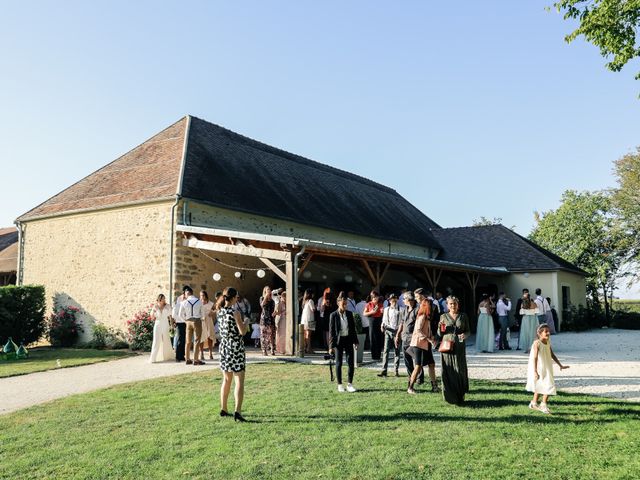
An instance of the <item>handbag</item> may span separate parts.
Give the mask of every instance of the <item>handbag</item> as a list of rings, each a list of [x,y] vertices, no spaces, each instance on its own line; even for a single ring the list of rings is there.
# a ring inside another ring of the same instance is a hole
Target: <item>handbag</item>
[[[456,326],[454,321],[454,339],[452,340],[447,340],[443,339],[440,344],[438,351],[442,353],[453,353],[455,346],[455,344]],[[448,316],[447,314],[447,318],[451,318]]]

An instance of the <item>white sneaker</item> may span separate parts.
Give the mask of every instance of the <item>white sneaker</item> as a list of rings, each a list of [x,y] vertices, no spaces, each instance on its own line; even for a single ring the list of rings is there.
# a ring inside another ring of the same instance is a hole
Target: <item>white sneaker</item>
[[[357,391],[356,390],[350,382],[347,386],[347,390],[349,393],[353,393]]]
[[[532,401],[529,404],[528,408],[534,410],[539,410],[539,408],[537,404]]]
[[[549,414],[552,412],[550,412],[546,403],[541,403],[539,409],[539,411],[545,414]]]
[[[342,384],[339,384],[337,388],[338,388],[338,392],[343,393],[345,392],[345,389]]]

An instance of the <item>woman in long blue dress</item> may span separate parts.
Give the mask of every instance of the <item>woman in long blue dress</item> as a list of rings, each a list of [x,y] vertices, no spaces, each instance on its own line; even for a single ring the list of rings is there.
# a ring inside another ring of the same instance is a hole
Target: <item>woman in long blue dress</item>
[[[525,353],[528,353],[534,341],[537,337],[536,333],[538,325],[538,317],[537,319],[538,309],[535,302],[531,300],[528,293],[523,294],[522,307],[519,313],[523,316],[519,336],[520,334],[519,343],[521,348],[525,349]]]
[[[476,348],[477,352],[488,353],[493,353],[495,342],[495,332],[493,324],[493,320],[491,314],[491,300],[487,294],[483,294],[478,310],[478,322],[476,336]]]

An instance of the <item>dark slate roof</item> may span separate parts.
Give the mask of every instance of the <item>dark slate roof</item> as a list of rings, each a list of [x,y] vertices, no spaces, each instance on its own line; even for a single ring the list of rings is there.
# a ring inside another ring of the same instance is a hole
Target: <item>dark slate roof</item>
[[[116,206],[134,202],[143,202],[175,197],[179,180],[186,123],[185,117],[112,162],[82,179],[28,212],[19,217],[19,221],[45,216]]]
[[[9,227],[5,228],[0,228],[0,251],[1,251],[7,248],[18,241],[18,232],[16,227]]]
[[[427,247],[440,248],[429,229],[440,227],[392,189],[359,176],[261,143],[200,119],[191,117],[181,196],[216,206],[380,239],[391,240]]]
[[[443,248],[437,259],[489,267],[504,267],[511,271],[533,272],[538,271],[565,270],[583,275],[588,274],[576,266],[502,225],[434,229],[432,232]]]

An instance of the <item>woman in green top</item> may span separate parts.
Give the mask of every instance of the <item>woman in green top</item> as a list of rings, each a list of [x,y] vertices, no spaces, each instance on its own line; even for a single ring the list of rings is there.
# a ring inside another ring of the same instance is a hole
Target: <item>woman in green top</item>
[[[466,358],[466,346],[465,341],[470,333],[469,321],[465,314],[459,312],[459,299],[450,295],[447,299],[448,313],[441,315],[438,327],[438,336],[445,340],[453,340],[455,349],[450,353],[441,353],[442,363],[442,382],[444,399],[449,403],[459,405],[463,403],[465,394],[469,391],[468,372]]]

